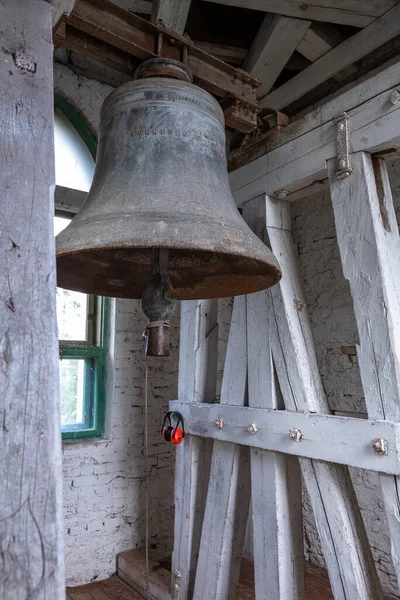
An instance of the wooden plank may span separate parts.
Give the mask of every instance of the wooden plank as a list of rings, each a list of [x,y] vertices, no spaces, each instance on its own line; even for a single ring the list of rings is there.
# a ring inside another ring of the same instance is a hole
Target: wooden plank
[[[145,598],[147,594],[146,567],[146,563],[145,554],[138,550],[130,550],[119,554],[117,560],[117,573],[119,578],[139,594],[142,594]],[[163,568],[155,561],[149,560],[149,600],[171,600],[170,582],[171,576],[170,572]]]
[[[300,41],[304,36],[311,24],[311,21],[290,18],[277,15],[266,15],[263,21],[256,37],[250,49],[243,68],[263,82],[257,92],[257,98],[263,98],[270,90],[296,48]]]
[[[141,14],[151,15],[152,10],[152,2],[148,0],[111,0],[113,4],[115,4],[121,8],[130,12]]]
[[[230,174],[231,189],[237,205],[241,205],[250,198],[265,193],[272,195],[282,189],[292,192],[308,186],[327,177],[326,161],[337,155],[336,134],[336,125],[334,115],[338,116],[348,102],[351,153],[365,150],[374,151],[396,147],[400,140],[399,104],[393,105],[390,101],[390,92],[397,88],[400,75],[400,63],[377,79],[373,78],[369,81],[370,90],[367,94],[364,84],[318,110],[311,117],[304,120],[291,129],[288,136],[289,140],[247,165]],[[357,99],[357,89],[361,94]],[[375,82],[378,89],[373,88]],[[297,129],[299,136],[295,137]]]
[[[232,64],[236,64],[241,65],[246,57],[248,52],[246,48],[208,42],[198,41],[193,41],[194,45],[203,51],[214,56],[219,59]]]
[[[253,535],[253,549],[256,599],[273,598],[277,600],[305,600],[303,535],[302,526],[302,491],[301,476],[298,461],[285,455],[280,455],[251,447],[250,453],[251,463],[251,495]],[[278,410],[278,396],[275,385],[269,336],[269,319],[271,315],[271,307],[266,291],[247,296],[247,354],[248,376],[248,397],[249,407]],[[243,217],[252,230],[262,239],[266,221],[266,204],[262,197],[246,203]],[[251,420],[250,415],[246,414],[246,430],[252,422],[258,425],[259,419]],[[237,439],[243,438],[244,430],[242,428]],[[228,426],[232,419],[225,418]],[[258,432],[251,437],[258,438]]]
[[[372,420],[341,416],[270,409],[195,404],[172,401],[170,405],[171,410],[180,410],[188,423],[188,432],[192,435],[206,437],[226,442],[232,442],[262,450],[275,451],[294,456],[298,456],[391,474],[400,474],[400,426],[396,421]],[[389,450],[388,455],[378,455],[373,450],[373,441],[377,438],[387,439]],[[299,429],[303,435],[298,444],[290,439],[289,434],[292,429]],[[225,425],[222,430],[217,430],[214,423],[220,417],[224,419]],[[254,422],[259,430],[253,435],[246,430]]]
[[[87,197],[87,193],[79,190],[75,190],[71,188],[67,188],[60,186],[56,186],[55,191],[54,199],[55,205],[56,210],[59,210],[75,214],[79,211]]]
[[[373,23],[346,40],[299,73],[287,82],[266,96],[261,101],[261,105],[265,107],[271,107],[279,110],[290,104],[325,81],[393,38],[400,34],[400,5],[396,5]]]
[[[370,418],[400,421],[400,239],[386,166],[382,159],[371,160],[370,156],[363,153],[358,153],[351,158],[355,174],[342,180],[335,179],[333,160],[328,164],[337,235],[345,278],[349,280],[354,306],[360,344],[357,352],[366,404]],[[382,476],[381,481],[391,540],[392,556],[398,579],[400,583],[400,482],[398,478]]]
[[[74,7],[75,0],[51,0],[52,18],[52,27],[56,26],[64,14],[69,15]]]
[[[53,62],[51,4],[42,0],[16,0],[0,4],[0,20],[2,24],[2,44],[0,108],[2,131],[0,150],[0,184],[3,191],[1,220],[0,263],[1,318],[0,341],[0,386],[1,392],[0,415],[0,445],[1,449],[0,472],[1,491],[0,514],[1,563],[0,576],[0,598],[29,598],[62,600],[65,596],[63,558],[61,439],[58,382],[58,347],[56,317],[55,251],[53,229],[54,200],[53,97]]]
[[[305,3],[301,0],[205,0],[225,5],[234,6],[298,18],[355,26],[356,27],[365,27],[371,23],[394,5],[396,0],[346,0],[341,0],[333,6],[332,0],[313,0],[312,4]]]
[[[307,31],[305,35],[297,46],[296,50],[311,62],[314,62],[327,53],[346,39],[338,29],[332,25],[328,25],[321,23],[314,23]],[[353,64],[333,76],[334,79],[340,82],[356,74],[359,69]]]
[[[191,4],[191,0],[153,0],[151,21],[156,24],[160,19],[166,27],[180,34],[183,34],[185,29],[188,16]]]
[[[279,216],[282,212],[277,201],[265,198],[270,212],[278,212],[278,218],[273,221],[274,227],[267,226],[267,237],[272,250],[279,260],[282,270],[282,280],[270,290],[274,317],[270,320],[271,328],[270,335],[272,351],[279,382],[287,410],[325,413],[329,411],[318,368],[305,296],[300,275],[300,270],[288,222],[282,224],[288,229],[278,228]],[[301,458],[300,463],[304,482],[309,492],[316,524],[318,529],[335,599],[382,599],[380,586],[363,522],[347,468],[339,465]]]
[[[181,574],[180,587],[182,598],[192,594],[197,562],[210,466],[212,445],[209,441],[188,435],[183,445],[176,447],[175,493],[175,517],[174,546],[172,558],[172,576],[176,571]],[[180,355],[178,389],[178,398],[184,402],[214,402],[216,394],[218,335],[217,312],[217,300],[206,300],[202,301],[182,302],[181,308]]]
[[[247,473],[243,466],[243,453],[239,445],[215,441],[214,445],[198,562],[193,599],[227,600],[234,597],[234,589],[238,581],[239,569],[232,568],[241,552],[239,547],[244,541],[249,505],[249,492],[250,486],[243,477]],[[246,353],[246,298],[242,296],[235,297],[221,392],[221,405],[231,403],[243,405],[245,397],[247,368]],[[237,391],[233,397],[232,390]]]

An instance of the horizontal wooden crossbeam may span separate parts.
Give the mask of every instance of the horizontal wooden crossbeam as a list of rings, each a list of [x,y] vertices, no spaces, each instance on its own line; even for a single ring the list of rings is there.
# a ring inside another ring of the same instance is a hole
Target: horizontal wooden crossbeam
[[[183,415],[186,433],[194,435],[292,455],[352,466],[390,474],[400,474],[400,424],[389,421],[369,420],[312,413],[291,412],[283,410],[261,409],[230,405],[192,403],[171,401],[170,410],[178,411]],[[374,449],[374,440],[385,440],[387,445],[387,454],[378,454]]]
[[[196,84],[225,101],[225,114],[226,124],[243,132],[253,131],[257,124],[257,115],[260,109],[256,97],[256,93],[260,83],[255,77],[226,63],[196,47],[190,39],[160,25],[156,25],[105,0],[76,0],[73,11],[66,17],[56,33],[56,46],[74,50],[80,54],[133,77],[136,62],[158,57],[169,58],[185,62],[192,72]]]
[[[349,114],[350,152],[366,151],[371,153],[378,151],[388,151],[398,147],[400,143],[400,102],[393,103],[393,93],[399,88],[400,74],[400,63],[397,62],[388,68],[323,105],[269,138],[253,154],[254,160],[230,173],[231,190],[238,206],[263,193],[273,196],[283,190],[289,201],[291,193],[305,188],[313,183],[327,178],[326,161],[337,156],[336,119],[345,111]],[[297,194],[293,199],[298,199]]]

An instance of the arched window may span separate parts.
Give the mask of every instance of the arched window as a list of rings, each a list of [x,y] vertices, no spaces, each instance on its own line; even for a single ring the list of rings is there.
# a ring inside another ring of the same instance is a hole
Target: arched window
[[[60,351],[60,375],[61,421],[63,438],[98,436],[103,435],[104,419],[105,391],[106,322],[107,303],[100,298],[69,290],[57,288],[57,317]],[[95,164],[96,139],[80,115],[57,93],[55,97],[54,137],[56,185],[83,191],[88,191],[92,182]],[[56,235],[66,227],[73,218],[72,214],[56,212],[54,219],[54,231]]]

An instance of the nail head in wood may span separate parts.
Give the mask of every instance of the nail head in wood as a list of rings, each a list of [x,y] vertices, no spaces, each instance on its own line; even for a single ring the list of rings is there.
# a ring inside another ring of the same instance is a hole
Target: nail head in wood
[[[300,442],[303,436],[301,431],[298,429],[292,429],[291,431],[290,429],[289,436],[290,440],[296,442]]]
[[[248,428],[247,426],[247,431],[252,435],[256,434],[259,430],[259,429],[254,422]]]
[[[224,420],[221,418],[219,418],[215,420],[215,424],[217,428],[222,429],[224,426]]]
[[[392,90],[392,92],[390,94],[390,101],[392,105],[395,105],[399,103],[400,101],[400,92],[396,89],[397,90]]]
[[[373,440],[373,444],[372,446],[374,450],[375,453],[381,455],[387,455],[388,453],[388,441],[382,438],[377,438]]]
[[[280,189],[282,190],[277,191],[275,195],[276,198],[278,199],[282,199],[286,198],[289,194],[289,191],[285,189]]]

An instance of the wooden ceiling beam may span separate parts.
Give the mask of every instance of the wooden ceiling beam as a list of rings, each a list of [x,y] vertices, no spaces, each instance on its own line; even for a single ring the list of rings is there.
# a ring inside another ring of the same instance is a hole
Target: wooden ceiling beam
[[[314,23],[308,30],[296,49],[301,54],[311,62],[314,62],[340,44],[347,38],[334,26],[321,23]],[[334,75],[333,78],[338,81],[344,81],[359,71],[355,65],[351,65],[340,72]]]
[[[304,36],[311,25],[311,21],[290,18],[277,15],[267,14],[255,39],[245,61],[243,68],[262,81],[261,85],[257,93],[257,97],[262,98],[270,91],[276,80],[298,45],[300,41]]]
[[[397,0],[341,0],[339,9],[333,6],[332,0],[313,0],[312,4],[305,3],[304,0],[204,0],[221,4],[274,13],[291,17],[319,21],[349,25],[361,28],[367,26],[396,4]]]
[[[232,64],[242,65],[248,53],[248,49],[234,46],[226,46],[228,45],[214,43],[194,40],[193,42],[196,47],[214,56],[219,59]]]
[[[130,12],[135,13],[146,15],[150,15],[152,11],[152,0],[112,0],[113,3],[121,8]]]
[[[263,97],[261,101],[261,106],[274,108],[280,110],[300,98],[344,69],[396,36],[400,34],[400,4],[398,4],[366,28],[360,31],[336,47],[284,84],[269,94]]]
[[[187,20],[191,4],[191,0],[153,0],[153,6],[151,15],[151,19],[154,24],[161,20],[166,27],[180,34],[183,34],[186,27]]]

